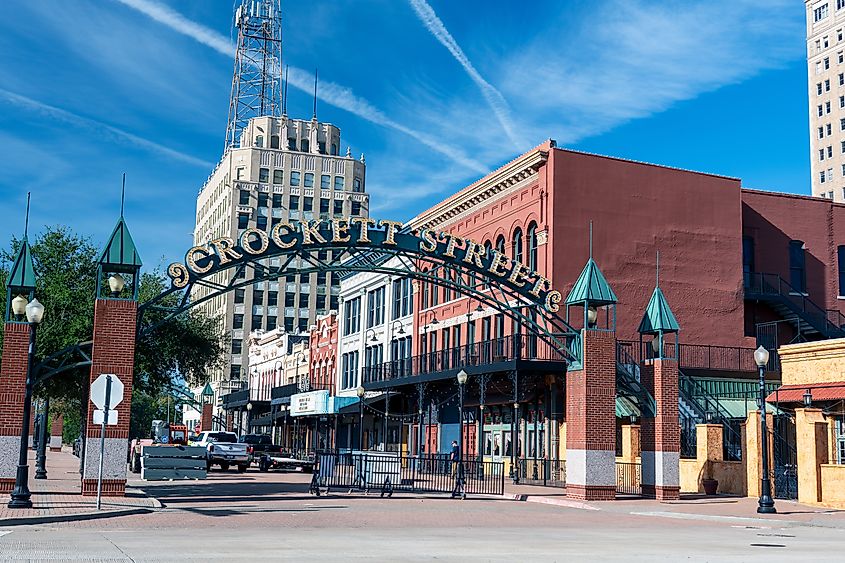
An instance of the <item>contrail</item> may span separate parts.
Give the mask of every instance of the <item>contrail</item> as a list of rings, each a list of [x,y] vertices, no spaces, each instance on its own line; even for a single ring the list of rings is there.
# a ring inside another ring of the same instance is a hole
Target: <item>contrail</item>
[[[488,104],[507,135],[518,149],[522,146],[521,140],[515,133],[513,124],[510,117],[510,110],[506,101],[500,92],[480,75],[433,9],[425,0],[408,0],[419,18],[432,35],[451,53],[456,60],[465,70],[468,75],[479,88]]]
[[[318,97],[323,101],[373,123],[396,130],[415,139],[426,146],[465,167],[483,174],[489,173],[489,168],[480,162],[469,157],[459,148],[446,145],[441,141],[394,121],[366,100],[354,94],[351,89],[331,82],[321,81]],[[189,37],[224,55],[234,56],[235,47],[229,39],[213,30],[191,20],[166,6],[150,0],[116,0],[121,3],[180,33]],[[313,94],[313,73],[290,66],[289,82],[292,86],[309,94]]]
[[[213,167],[214,163],[180,152],[104,123],[72,113],[67,111],[15,93],[4,89],[0,89],[0,101],[5,102],[36,113],[74,125],[88,128],[110,135],[115,141],[130,145],[196,166],[206,168]]]

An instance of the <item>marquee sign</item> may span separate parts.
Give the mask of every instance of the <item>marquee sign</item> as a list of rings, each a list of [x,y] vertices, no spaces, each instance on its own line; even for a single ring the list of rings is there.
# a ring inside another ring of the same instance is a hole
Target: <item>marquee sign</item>
[[[246,262],[255,262],[272,257],[326,249],[354,248],[393,251],[419,257],[429,257],[474,272],[515,292],[551,313],[558,312],[562,294],[552,288],[550,280],[494,249],[488,249],[478,242],[444,232],[425,229],[420,230],[403,227],[401,222],[360,217],[347,219],[315,220],[277,224],[268,232],[254,228],[244,230],[238,241],[224,237],[190,248],[186,254],[185,263],[172,263],[167,270],[174,289],[183,289],[193,282]]]

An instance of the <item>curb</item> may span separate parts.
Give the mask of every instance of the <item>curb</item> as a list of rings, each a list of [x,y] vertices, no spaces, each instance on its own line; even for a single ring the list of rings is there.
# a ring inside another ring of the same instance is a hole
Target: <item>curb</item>
[[[503,495],[510,500],[522,502],[529,502],[583,510],[590,510],[595,511],[602,510],[598,507],[594,506],[582,502],[570,500],[528,495],[524,494]]]
[[[140,507],[136,508],[130,508],[121,510],[88,512],[72,514],[33,516],[16,518],[0,519],[0,527],[69,522],[94,520],[108,518],[137,515],[151,513],[157,510],[152,507]]]

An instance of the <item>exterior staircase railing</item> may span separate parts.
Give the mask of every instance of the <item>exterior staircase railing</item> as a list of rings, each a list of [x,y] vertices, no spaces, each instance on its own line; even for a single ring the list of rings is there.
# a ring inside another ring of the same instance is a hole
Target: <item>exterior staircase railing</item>
[[[798,315],[804,321],[827,338],[845,337],[845,316],[837,310],[824,309],[809,298],[807,294],[797,289],[777,274],[753,272],[745,274],[744,281],[746,298],[768,298],[779,302]]]

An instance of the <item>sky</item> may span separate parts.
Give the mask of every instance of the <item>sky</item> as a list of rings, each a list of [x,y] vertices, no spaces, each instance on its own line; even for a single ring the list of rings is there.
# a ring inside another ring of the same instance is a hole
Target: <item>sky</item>
[[[406,220],[550,137],[562,147],[741,178],[745,187],[810,195],[810,181],[804,5],[793,0],[745,0],[536,0],[527,11],[521,2],[494,0],[283,0],[283,62],[291,66],[288,115],[307,119],[312,115],[311,72],[319,68],[318,119],[341,127],[342,150],[366,156],[371,216]],[[127,173],[125,217],[147,268],[161,268],[182,258],[192,243],[196,196],[223,150],[233,65],[232,15],[238,0],[4,0],[0,5],[0,208],[0,237],[7,240],[23,231],[26,193],[32,191],[31,235],[49,225],[63,224],[103,245],[119,216],[121,173]]]

